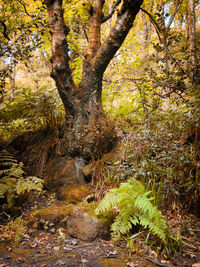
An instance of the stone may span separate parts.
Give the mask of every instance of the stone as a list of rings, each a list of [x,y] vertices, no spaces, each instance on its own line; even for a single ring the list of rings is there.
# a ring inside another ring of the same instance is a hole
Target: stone
[[[51,190],[51,189],[55,190],[55,189],[63,186],[64,185],[73,184],[77,184],[78,182],[76,178],[76,172],[74,160],[62,157],[55,157],[55,158],[49,161],[46,167],[46,171],[44,175],[45,186],[49,189]]]
[[[94,163],[94,162],[91,163],[83,167],[82,171],[84,175],[84,176],[88,176],[91,175],[94,169],[95,164]]]
[[[93,241],[98,238],[107,240],[110,236],[110,227],[109,223],[102,220],[98,218],[94,215],[88,210],[84,207],[75,207],[68,216],[67,223],[67,230],[71,237],[77,238],[86,241]]]
[[[63,205],[52,206],[40,209],[37,209],[30,212],[29,224],[32,221],[36,224],[38,229],[44,229],[49,231],[51,229],[55,229],[56,232],[57,227],[61,227],[66,225],[65,220],[64,220],[68,215],[71,210],[72,209],[70,205],[63,204]],[[55,230],[51,230],[51,232],[53,231]]]

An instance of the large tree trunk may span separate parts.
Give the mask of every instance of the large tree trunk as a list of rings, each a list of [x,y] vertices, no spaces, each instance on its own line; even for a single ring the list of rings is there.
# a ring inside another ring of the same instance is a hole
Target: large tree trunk
[[[100,40],[100,28],[101,24],[111,17],[114,12],[114,8],[110,12],[105,18],[102,12],[104,0],[95,0],[92,9],[90,20],[89,41],[87,54],[85,58],[83,69],[82,79],[79,85],[75,85],[69,65],[68,45],[66,37],[69,31],[65,24],[63,17],[62,0],[45,0],[49,18],[52,41],[52,72],[51,76],[54,78],[58,90],[66,110],[66,142],[68,151],[71,156],[75,158],[75,164],[77,175],[77,180],[81,183],[85,183],[81,170],[87,161],[96,155],[106,152],[114,146],[116,139],[114,127],[106,118],[102,108],[102,82],[103,74],[107,66],[115,54],[122,44],[133,24],[135,17],[139,10],[142,1],[132,0],[124,0],[118,13],[116,24],[111,31],[105,43],[101,45]],[[120,4],[119,0],[113,5],[115,7]]]

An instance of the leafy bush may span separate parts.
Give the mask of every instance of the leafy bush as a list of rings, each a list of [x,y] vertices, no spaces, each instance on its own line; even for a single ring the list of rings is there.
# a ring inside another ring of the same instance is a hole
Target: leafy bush
[[[43,129],[50,128],[56,130],[58,126],[63,126],[64,122],[65,115],[64,108],[55,90],[56,89],[49,90],[45,87],[34,93],[27,89],[22,90],[21,94],[15,97],[13,101],[9,103],[7,107],[1,110],[0,115],[0,121],[1,119],[0,128],[0,134],[4,140],[7,140],[28,131],[34,131],[39,129]]]
[[[114,222],[111,227],[112,235],[115,239],[119,239],[123,235],[130,235],[133,226],[141,225],[144,228],[149,230],[153,234],[157,236],[165,243],[166,241],[166,234],[165,230],[167,226],[165,221],[159,210],[152,203],[153,198],[149,197],[150,192],[146,190],[142,183],[134,178],[130,178],[128,182],[122,183],[119,188],[111,189],[108,194],[106,194],[103,200],[99,204],[96,210],[96,214],[98,214],[110,211],[116,211],[116,216]]]

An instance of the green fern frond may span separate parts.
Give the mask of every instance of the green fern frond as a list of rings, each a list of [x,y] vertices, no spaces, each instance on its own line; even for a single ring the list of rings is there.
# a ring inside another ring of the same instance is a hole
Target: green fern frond
[[[32,176],[24,178],[25,174],[23,170],[23,164],[22,162],[18,163],[12,155],[6,151],[3,151],[0,155],[0,169],[1,167],[0,174],[0,198],[4,198],[6,197],[8,205],[11,206],[14,204],[14,199],[17,193],[19,195],[28,192],[28,193],[32,190],[34,190],[41,191],[43,186],[43,180],[37,177]]]
[[[9,178],[8,180],[8,177],[5,177],[1,179],[0,182],[0,198],[2,198],[6,195],[4,194],[11,192],[9,191],[13,191],[13,187],[14,188],[16,183],[16,179],[14,178]]]
[[[23,194],[26,192],[28,192],[28,194],[31,190],[42,191],[43,185],[43,180],[37,177],[33,176],[30,176],[26,178],[22,178],[17,181],[16,186],[16,192],[18,195]]]
[[[151,192],[147,191],[142,183],[134,178],[132,178],[127,182],[121,184],[119,188],[115,189],[111,189],[109,192],[99,204],[96,210],[96,215],[103,213],[114,210],[118,212],[115,218],[114,222],[111,227],[112,235],[114,238],[118,238],[122,235],[127,234],[132,230],[133,225],[139,224],[146,229],[148,229],[151,233],[157,235],[164,243],[166,240],[166,236],[165,232],[166,226],[165,220],[159,210],[152,203],[153,198],[149,197]]]
[[[104,198],[99,204],[95,212],[97,213],[95,214],[102,213],[106,212],[110,210],[114,207],[118,205],[118,203],[120,203],[122,197],[117,194],[112,194],[112,190],[111,188],[111,193],[106,195]]]

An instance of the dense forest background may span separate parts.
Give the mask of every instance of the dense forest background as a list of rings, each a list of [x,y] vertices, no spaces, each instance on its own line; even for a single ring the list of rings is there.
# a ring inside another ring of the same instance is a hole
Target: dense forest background
[[[104,160],[101,154],[90,162],[89,168],[91,168],[89,182],[93,186],[95,199],[100,201],[110,188],[115,188],[132,178],[139,180],[147,189],[153,199],[153,204],[163,211],[170,218],[182,213],[192,214],[199,218],[200,214],[200,65],[200,8],[199,1],[191,0],[145,0],[132,28],[123,44],[109,65],[103,77],[103,88],[102,97],[104,110],[117,129],[118,144],[111,160]],[[29,146],[27,142],[35,133],[43,151],[49,154],[59,142],[65,122],[65,112],[54,82],[50,77],[51,67],[51,43],[46,8],[42,1],[36,0],[22,1],[0,0],[0,143],[2,148],[1,157],[11,161],[9,157],[5,155],[5,148],[14,149],[18,162],[22,161],[25,166],[19,165],[12,161],[12,171],[5,176],[5,164],[1,163],[1,173],[2,185],[7,185],[4,190],[0,190],[0,195],[10,206],[14,205],[15,194],[21,194],[32,189],[41,190],[42,179],[42,169],[45,163],[44,153],[38,155],[39,163],[30,165],[26,162],[27,154],[23,154],[24,150],[28,151]],[[70,64],[75,82],[80,82],[82,70],[82,62],[87,49],[89,22],[91,7],[90,2],[73,0],[74,1],[63,1],[65,23],[71,28],[68,36]],[[115,22],[116,16],[104,23],[101,31],[102,43]],[[18,183],[13,179],[11,187],[9,181],[15,176],[19,178],[24,175],[24,171],[30,175],[35,175],[28,180],[30,187],[24,182]],[[109,14],[114,2],[110,0],[104,4],[104,14]],[[51,137],[43,143],[43,137]],[[121,7],[116,6],[116,10]]]

